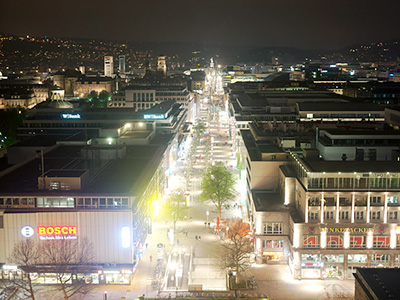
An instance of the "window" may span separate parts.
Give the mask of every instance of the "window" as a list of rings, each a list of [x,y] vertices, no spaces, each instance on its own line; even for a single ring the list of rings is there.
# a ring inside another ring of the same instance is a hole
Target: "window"
[[[364,236],[350,236],[350,247],[353,248],[365,248],[366,246],[366,237]]]
[[[374,220],[380,220],[380,213],[379,211],[377,212],[371,212],[371,219]]]
[[[379,196],[375,196],[371,197],[371,203],[376,204],[380,204],[381,202],[381,197]]]
[[[389,212],[389,220],[397,220],[398,216],[398,212],[396,211],[394,212]]]
[[[348,262],[357,263],[366,263],[367,261],[367,255],[361,254],[354,254],[350,255],[349,253],[348,258]]]
[[[330,248],[339,248],[343,247],[343,236],[327,236],[327,247]]]
[[[398,202],[398,197],[394,196],[389,196],[387,199],[387,203],[390,204],[397,204]]]
[[[303,238],[303,247],[306,248],[318,248],[319,246],[319,237],[316,235],[304,235]]]
[[[282,249],[283,247],[283,240],[263,240],[263,248],[275,248]]]
[[[328,220],[333,220],[333,211],[326,211],[325,214],[325,219]]]
[[[301,257],[301,261],[304,262],[320,262],[321,260],[321,255],[319,254],[302,254]]]
[[[264,223],[264,234],[282,234],[282,223]]]
[[[271,160],[276,160],[276,155],[271,155]]]
[[[344,255],[325,255],[325,262],[336,262],[343,263],[344,261]]]
[[[364,219],[364,215],[363,211],[356,211],[355,216],[356,216],[356,220],[362,220]]]
[[[58,181],[51,181],[50,184],[50,190],[59,190],[60,188],[60,182]]]
[[[340,217],[341,215],[341,220],[349,220],[349,211],[342,211]]]
[[[310,220],[317,220],[319,219],[319,215],[318,212],[313,212],[309,213],[309,216]]]
[[[377,254],[373,254],[371,257],[371,262],[376,263],[389,263],[390,261],[390,257],[389,255]]]
[[[377,236],[373,237],[373,247],[376,248],[389,248],[390,242],[390,237],[388,236]]]

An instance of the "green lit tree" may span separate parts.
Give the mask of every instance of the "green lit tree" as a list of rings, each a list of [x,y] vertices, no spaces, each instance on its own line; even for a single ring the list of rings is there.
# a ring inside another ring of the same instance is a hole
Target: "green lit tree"
[[[206,127],[204,123],[200,121],[193,127],[193,129],[197,137],[199,137],[203,134],[206,129]]]
[[[236,183],[235,180],[234,175],[225,168],[222,162],[216,162],[216,164],[210,166],[204,174],[202,179],[201,186],[202,192],[198,200],[202,202],[207,202],[211,201],[218,210],[219,211],[219,215],[221,218],[221,210],[224,204],[231,200],[235,198],[236,194],[234,188]]]
[[[180,191],[176,191],[171,193],[168,197],[165,208],[166,209],[166,213],[171,216],[173,223],[174,227],[174,231],[176,231],[176,225],[177,221],[182,220],[183,220],[186,215],[187,217],[188,206],[187,206],[184,194]]]

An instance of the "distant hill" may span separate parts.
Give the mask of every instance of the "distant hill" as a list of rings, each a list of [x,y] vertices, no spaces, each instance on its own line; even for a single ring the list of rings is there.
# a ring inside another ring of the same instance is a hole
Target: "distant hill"
[[[208,64],[210,58],[214,57],[215,61],[220,64],[252,63],[261,62],[271,62],[272,57],[279,57],[284,64],[303,63],[306,58],[314,60],[320,60],[328,62],[345,61],[351,62],[372,61],[382,62],[395,61],[400,54],[400,39],[383,42],[374,42],[367,45],[360,44],[334,51],[308,50],[285,47],[264,47],[225,45],[183,42],[149,42],[109,41],[99,40],[44,37],[22,37],[5,34],[0,34],[0,71],[11,70],[29,70],[36,69],[40,71],[75,68],[82,64],[88,69],[101,72],[103,68],[103,59],[105,55],[114,55],[116,67],[118,63],[117,58],[120,53],[126,55],[127,68],[140,68],[149,63],[154,66],[156,57],[161,54],[168,56],[168,63],[186,67],[203,66]]]

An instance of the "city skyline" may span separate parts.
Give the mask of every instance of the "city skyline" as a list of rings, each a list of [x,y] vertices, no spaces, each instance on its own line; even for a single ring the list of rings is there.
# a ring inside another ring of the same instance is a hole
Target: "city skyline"
[[[102,0],[95,3],[88,1],[82,3],[74,1],[60,10],[51,1],[44,0],[39,8],[35,3],[3,2],[0,7],[3,14],[0,23],[3,32],[20,35],[28,35],[76,38],[91,38],[113,40],[140,41],[169,41],[211,43],[223,45],[243,45],[289,47],[296,47],[306,49],[317,49],[332,50],[360,43],[366,43],[377,40],[389,40],[399,38],[400,25],[395,22],[398,5],[396,1],[377,2],[373,1],[337,1],[334,6],[327,3],[322,4],[316,1],[304,1],[297,3],[282,0],[278,3],[258,0],[249,2],[239,1],[233,2],[225,0],[216,2],[206,1],[196,10],[190,2],[179,0],[168,2],[150,1],[125,3],[120,1],[112,7]]]

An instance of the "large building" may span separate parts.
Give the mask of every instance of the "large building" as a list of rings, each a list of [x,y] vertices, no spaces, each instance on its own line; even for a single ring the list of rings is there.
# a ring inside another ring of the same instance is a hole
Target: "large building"
[[[186,87],[180,86],[128,86],[120,91],[112,97],[112,101],[108,104],[110,108],[130,108],[136,111],[146,110],[164,101],[172,101],[188,106],[191,99],[190,93]]]
[[[8,108],[19,107],[29,109],[33,107],[39,103],[46,101],[49,97],[49,92],[50,86],[45,84],[35,84],[9,80],[2,80],[0,84],[0,98],[4,99],[2,100],[4,108]]]
[[[167,69],[166,56],[160,55],[159,57],[158,55],[157,67],[157,71],[161,73],[165,76],[167,75]]]
[[[126,56],[124,55],[119,55],[119,69],[118,67],[119,74],[124,75],[125,75],[126,69]]]
[[[82,76],[73,83],[73,93],[75,97],[85,98],[88,97],[91,92],[95,92],[99,95],[100,93],[104,91],[111,95],[115,90],[115,80],[110,77],[90,76]]]
[[[163,103],[148,111],[137,113],[106,109],[90,109],[85,105],[63,101],[52,101],[56,106],[42,106],[28,113],[27,123],[19,131],[21,136],[32,137],[6,149],[9,167],[0,169],[0,246],[0,264],[10,265],[9,258],[16,242],[31,239],[39,244],[44,240],[71,239],[81,242],[87,239],[93,244],[94,259],[81,267],[81,272],[95,284],[130,284],[137,261],[141,258],[143,246],[147,235],[152,233],[152,220],[158,213],[161,198],[178,155],[183,137],[180,132],[186,119],[186,110],[172,102]],[[57,272],[57,266],[47,266],[34,282],[49,284],[54,283],[51,273]],[[5,267],[3,275],[9,274]]]
[[[105,56],[104,59],[104,76],[108,77],[112,77],[114,74],[114,69],[113,56]]]
[[[388,130],[384,122],[384,110],[376,105],[344,102],[340,97],[332,96],[338,100],[332,102],[332,97],[325,93],[309,91],[274,91],[250,93],[245,91],[233,93],[230,98],[233,127],[239,129],[235,134],[246,164],[246,202],[241,204],[246,207],[255,241],[256,263],[288,264],[294,278],[351,279],[357,267],[400,267],[399,253],[400,245],[399,207],[400,187],[399,136],[397,130]],[[246,130],[237,125],[243,120],[247,120]],[[395,116],[392,112],[392,126],[396,127]],[[282,108],[287,108],[286,114],[282,114]]]

